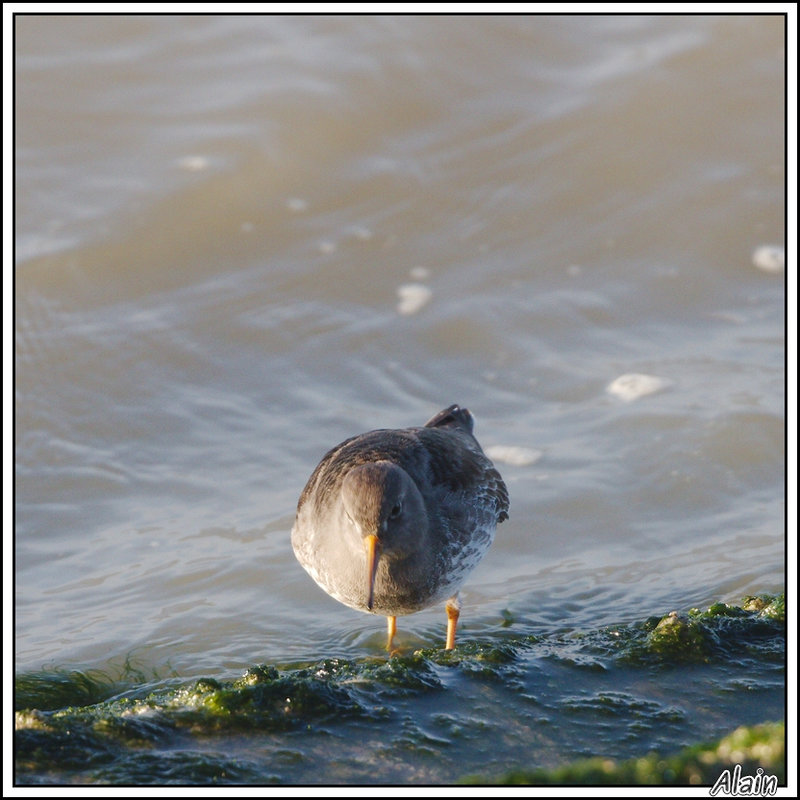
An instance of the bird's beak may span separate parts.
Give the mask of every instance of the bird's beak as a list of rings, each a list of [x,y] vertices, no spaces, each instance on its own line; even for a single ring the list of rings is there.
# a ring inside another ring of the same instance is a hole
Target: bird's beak
[[[373,607],[374,597],[374,583],[378,562],[378,552],[380,548],[380,543],[376,535],[371,534],[364,537],[364,542],[367,558],[367,571],[368,595],[367,608],[371,611]]]

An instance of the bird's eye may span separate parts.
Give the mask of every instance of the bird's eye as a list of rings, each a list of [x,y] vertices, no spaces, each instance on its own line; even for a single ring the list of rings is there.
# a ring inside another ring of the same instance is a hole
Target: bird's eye
[[[399,517],[402,511],[402,506],[398,501],[391,509],[389,515],[389,519],[395,519]]]

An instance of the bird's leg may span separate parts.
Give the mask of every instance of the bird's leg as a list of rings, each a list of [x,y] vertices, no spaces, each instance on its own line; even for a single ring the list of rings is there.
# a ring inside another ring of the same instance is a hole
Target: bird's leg
[[[458,594],[457,592],[446,602],[446,610],[448,619],[447,628],[446,642],[445,649],[453,649],[455,645],[455,634],[461,606]]]
[[[394,636],[396,632],[396,616],[387,616],[387,630],[388,638],[386,650],[390,652],[392,651],[392,645]]]

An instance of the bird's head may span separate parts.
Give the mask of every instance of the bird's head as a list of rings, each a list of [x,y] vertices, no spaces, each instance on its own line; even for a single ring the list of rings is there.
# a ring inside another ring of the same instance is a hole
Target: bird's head
[[[371,611],[374,604],[375,582],[380,562],[408,557],[420,548],[427,535],[427,518],[424,501],[415,483],[404,469],[390,461],[382,460],[356,466],[347,473],[342,484],[342,500],[347,519],[361,539],[365,553],[367,608]]]

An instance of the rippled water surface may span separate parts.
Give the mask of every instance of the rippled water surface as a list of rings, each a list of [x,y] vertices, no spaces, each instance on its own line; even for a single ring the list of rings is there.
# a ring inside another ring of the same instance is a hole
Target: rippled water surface
[[[476,434],[509,485],[511,515],[464,590],[460,643],[568,636],[784,588],[784,19],[779,17],[20,16],[16,18],[15,519],[15,665],[18,676],[80,670],[152,680],[236,679],[253,665],[384,659],[384,620],[343,608],[317,588],[295,561],[288,541],[297,497],[327,448],[364,429],[418,425],[454,401],[476,414]],[[542,685],[520,666],[518,694],[503,695],[512,721],[500,744],[502,769],[538,747],[545,762],[607,752],[619,729],[604,729],[592,703],[621,690],[656,733],[615,756],[684,744],[782,714],[780,680],[765,701],[742,693],[694,723],[701,685],[670,680],[668,703],[653,699],[654,683],[622,690],[603,671],[554,672],[548,689],[561,697],[553,712]],[[479,676],[442,681],[440,718],[423,749],[397,744],[396,730],[421,724],[416,700],[392,708],[392,767],[380,776],[342,769],[341,780],[403,781],[403,764],[422,782],[450,781],[481,766],[448,753],[446,769],[424,760],[468,731],[470,759],[478,759],[481,726],[497,724],[496,698]],[[397,642],[406,654],[443,644],[443,607],[400,619]],[[557,731],[567,682],[585,726],[566,743],[545,731],[533,747],[532,703]],[[272,776],[288,782],[326,779],[288,757]],[[368,715],[353,722],[367,753],[383,722]],[[332,752],[352,734],[346,721],[333,732]]]

